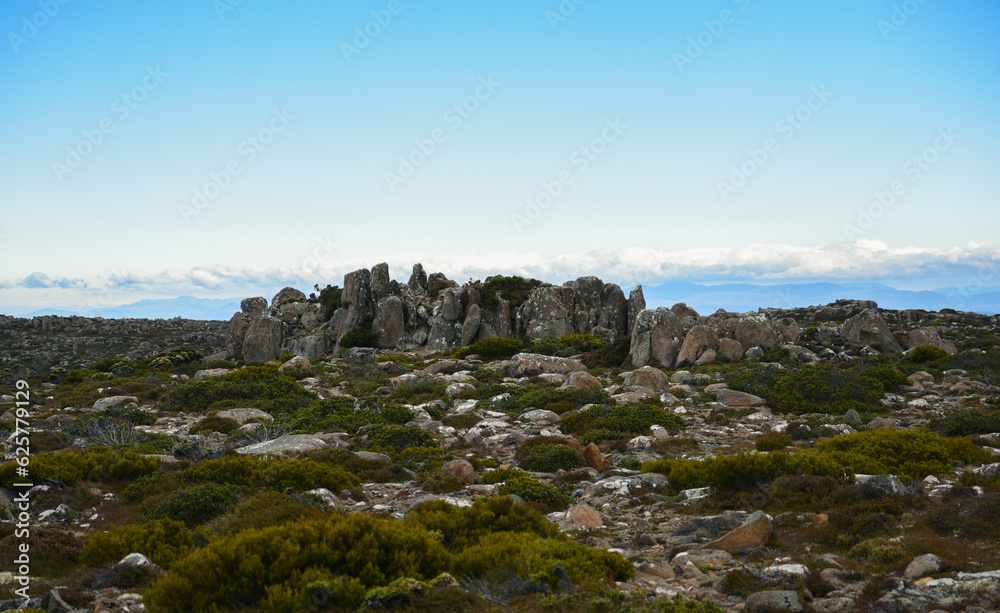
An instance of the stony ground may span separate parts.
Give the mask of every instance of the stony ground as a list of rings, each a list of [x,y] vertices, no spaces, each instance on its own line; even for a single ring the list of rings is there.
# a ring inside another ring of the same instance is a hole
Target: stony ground
[[[301,397],[266,391],[199,404],[209,388],[192,388],[194,382],[234,381],[234,374],[252,372],[239,361],[207,361],[200,353],[145,353],[169,357],[153,365],[139,358],[127,373],[85,369],[71,381],[61,372],[32,377],[31,453],[79,452],[102,444],[155,457],[161,474],[171,475],[212,458],[241,455],[273,458],[274,463],[308,457],[349,470],[358,477],[358,488],[289,488],[280,494],[328,513],[367,514],[402,520],[427,501],[441,499],[460,508],[492,496],[507,495],[536,510],[582,545],[623,555],[636,570],[633,578],[610,585],[628,598],[572,601],[562,594],[518,594],[461,578],[456,589],[481,596],[479,611],[501,605],[528,610],[637,610],[665,596],[712,604],[726,611],[991,611],[1000,609],[1000,447],[996,369],[1000,352],[999,319],[960,313],[898,313],[847,303],[767,314],[770,321],[781,322],[783,344],[748,349],[740,361],[705,359],[706,344],[684,368],[592,365],[600,339],[578,352],[569,338],[551,356],[526,351],[497,360],[466,352],[356,348],[314,359],[287,355],[258,376],[297,387]],[[78,555],[92,535],[116,526],[146,523],[172,491],[168,487],[137,499],[126,492],[131,480],[90,473],[75,480],[47,479],[33,488],[30,525],[66,535],[64,562],[33,577],[31,605],[49,611],[143,611],[142,595],[164,573],[144,550],[109,566],[88,566]],[[755,456],[822,452],[827,444],[864,433],[922,432],[971,445],[980,455],[968,463],[928,445],[897,450],[901,461],[940,461],[944,469],[925,474],[870,474],[842,463],[833,475],[804,469],[748,475],[731,487],[706,484],[656,465],[657,460],[700,460],[731,457],[750,466]],[[801,380],[791,389],[781,388],[772,374],[821,367],[840,369],[885,367],[904,377],[867,404],[805,407],[789,403],[791,398],[834,397],[839,379]],[[7,482],[1,493],[10,517],[1,531],[6,611],[15,607],[17,568],[12,565],[17,493]],[[599,430],[579,416],[602,406],[611,420],[631,409],[659,412]],[[914,332],[942,351],[925,356],[886,350],[887,338],[905,339]],[[0,403],[8,433],[5,460],[15,460],[13,388],[6,387]],[[193,526],[218,536],[238,503],[230,500]],[[427,434],[419,443],[374,441],[380,423]],[[137,582],[106,578],[136,565],[154,569]],[[694,326],[711,326],[711,320],[678,308],[689,339]],[[873,335],[871,322],[851,318],[879,316],[883,336]],[[432,449],[430,459],[418,460],[406,448]],[[522,469],[527,475],[500,480],[503,469]],[[851,326],[862,326],[861,343],[851,343]],[[548,486],[512,491],[512,482]],[[326,411],[318,422],[310,406]],[[824,381],[831,389],[806,389]]]

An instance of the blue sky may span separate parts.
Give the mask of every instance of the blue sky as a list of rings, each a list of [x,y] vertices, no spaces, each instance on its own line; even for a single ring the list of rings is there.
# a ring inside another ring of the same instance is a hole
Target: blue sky
[[[0,16],[0,194],[0,306],[69,307],[190,294],[204,297],[254,295],[292,284],[341,283],[344,272],[388,260],[394,277],[406,279],[413,261],[461,280],[497,272],[529,274],[555,282],[589,273],[622,283],[754,281],[759,283],[876,280],[914,289],[959,285],[976,276],[990,286],[1000,281],[981,272],[997,262],[1000,221],[1000,4],[983,0],[784,2],[741,0],[609,3],[597,0],[457,2],[369,1],[347,3],[184,0],[139,3],[7,0]]]

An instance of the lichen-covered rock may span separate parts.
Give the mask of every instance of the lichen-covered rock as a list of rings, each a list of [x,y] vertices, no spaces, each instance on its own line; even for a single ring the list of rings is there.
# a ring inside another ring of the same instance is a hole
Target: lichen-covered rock
[[[778,336],[774,328],[773,323],[768,315],[764,313],[748,313],[739,319],[735,332],[735,340],[739,341],[743,348],[758,347],[765,349],[776,347],[778,343]]]
[[[674,366],[679,367],[686,365],[692,365],[696,364],[701,356],[708,350],[712,350],[714,357],[714,352],[720,348],[720,342],[717,333],[711,327],[704,325],[695,325],[688,332],[681,347]]]
[[[643,310],[636,317],[636,322],[633,328],[630,346],[630,357],[634,366],[661,365],[667,368],[674,368],[684,337],[683,329],[676,315],[668,309],[661,307],[655,310]]]
[[[857,315],[845,321],[842,327],[842,333],[848,342],[857,347],[870,346],[882,352],[901,352],[902,348],[892,334],[887,324],[876,309],[868,308]]]
[[[651,366],[643,366],[627,373],[625,373],[623,385],[626,387],[642,387],[652,389],[657,395],[667,391],[671,385],[670,377],[662,371]]]
[[[303,301],[306,299],[306,295],[301,291],[291,287],[285,287],[273,296],[270,307],[278,307],[285,303],[296,301]]]
[[[922,345],[928,345],[937,347],[942,349],[953,355],[957,354],[957,349],[954,343],[948,340],[942,339],[936,329],[931,327],[923,327],[910,331],[908,339],[908,348],[913,348]]]
[[[243,343],[242,354],[245,361],[253,363],[261,363],[276,359],[281,356],[281,348],[284,334],[283,323],[277,319],[265,316],[254,321],[248,329]]]
[[[378,303],[375,316],[372,323],[372,330],[376,335],[378,347],[384,349],[396,349],[405,331],[404,313],[403,302],[398,296],[388,296]]]
[[[703,545],[698,549],[720,549],[732,553],[741,550],[764,546],[773,534],[773,527],[770,518],[762,511],[755,511],[739,526],[718,539]]]

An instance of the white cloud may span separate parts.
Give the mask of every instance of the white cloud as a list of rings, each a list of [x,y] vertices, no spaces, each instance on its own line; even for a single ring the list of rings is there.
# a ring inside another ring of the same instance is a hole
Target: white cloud
[[[556,256],[530,252],[495,252],[477,255],[400,253],[385,259],[394,278],[406,281],[413,264],[420,261],[428,273],[439,271],[460,283],[497,274],[516,274],[558,283],[589,274],[627,286],[637,283],[652,285],[670,281],[721,283],[746,282],[765,284],[825,281],[842,282],[877,281],[920,289],[963,285],[975,277],[992,285],[1000,284],[1000,248],[985,244],[970,244],[950,248],[890,247],[879,241],[861,240],[822,246],[758,245],[671,250],[638,248],[569,253]],[[268,297],[286,284],[309,292],[314,283],[342,285],[344,273],[361,268],[370,268],[381,260],[357,257],[347,260],[322,259],[300,267],[244,268],[225,266],[198,267],[184,272],[168,271],[147,275],[120,271],[92,282],[90,291],[107,291],[126,303],[135,296],[240,296],[261,295]],[[53,279],[37,271],[16,284],[23,288],[81,289],[89,286],[81,279]]]

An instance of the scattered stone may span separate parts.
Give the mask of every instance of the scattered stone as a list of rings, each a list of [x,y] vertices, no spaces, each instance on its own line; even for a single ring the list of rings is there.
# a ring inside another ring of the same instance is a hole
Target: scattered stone
[[[741,525],[720,538],[701,546],[700,549],[719,549],[731,552],[765,546],[773,533],[772,523],[767,514],[758,510],[750,515]]]
[[[603,456],[595,444],[591,441],[584,449],[583,454],[584,460],[588,466],[599,472],[601,472],[613,466],[612,464],[608,459]]]
[[[940,572],[943,566],[943,561],[937,556],[931,553],[928,553],[915,558],[909,563],[904,571],[904,576],[906,579],[913,580],[917,579]]]
[[[775,590],[771,591],[766,591],[750,594],[745,603],[745,610],[749,613],[762,613],[797,612],[803,611],[803,606],[796,591],[789,590]]]

